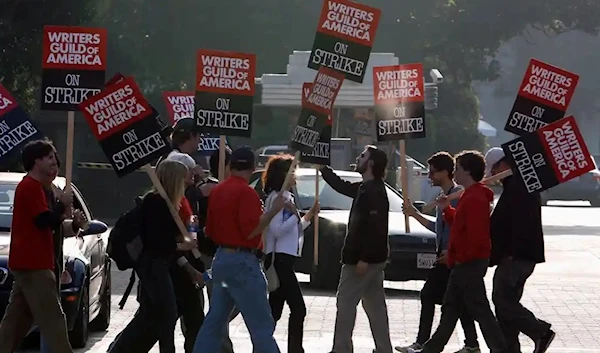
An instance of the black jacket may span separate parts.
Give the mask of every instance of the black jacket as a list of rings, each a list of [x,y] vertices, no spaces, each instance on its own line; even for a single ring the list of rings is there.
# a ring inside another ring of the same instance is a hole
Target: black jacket
[[[349,197],[353,198],[348,224],[347,232],[342,251],[342,264],[356,265],[360,260],[369,263],[381,263],[387,261],[389,254],[389,238],[388,234],[389,204],[384,182],[380,180],[353,183],[343,180],[335,174],[330,167],[322,167],[321,172],[324,180],[336,191]]]
[[[503,191],[491,216],[490,224],[491,230],[492,251],[490,261],[490,266],[497,265],[504,257],[509,256],[520,259],[532,261],[536,263],[543,263],[545,259],[544,242],[541,215],[541,199],[539,193],[528,193],[523,186],[519,184],[513,176],[503,179]]]

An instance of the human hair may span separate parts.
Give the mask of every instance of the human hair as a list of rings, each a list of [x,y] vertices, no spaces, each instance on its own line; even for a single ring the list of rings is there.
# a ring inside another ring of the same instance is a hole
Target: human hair
[[[220,156],[220,150],[216,150],[212,152],[212,153],[209,160],[209,166],[210,172],[213,177],[218,177],[219,162]],[[232,151],[230,147],[226,147],[225,152],[225,161],[224,165],[226,166],[230,163],[230,159]]]
[[[165,160],[160,163],[156,169],[156,174],[168,197],[176,208],[178,209],[185,192],[185,183],[189,170],[182,162],[170,160]],[[157,191],[155,187],[153,191]]]
[[[385,178],[386,171],[388,160],[386,153],[375,146],[370,145],[366,147],[369,154],[368,160],[373,161],[372,167],[372,171],[374,178],[380,180]]]
[[[443,151],[433,154],[426,162],[437,171],[447,171],[449,179],[453,179],[455,163],[454,157],[450,153]]]
[[[470,174],[471,178],[476,182],[480,182],[484,177],[486,165],[484,155],[478,151],[471,150],[467,150],[459,153],[455,156],[456,163],[460,164],[463,169]]]
[[[193,132],[182,130],[176,130],[172,133],[171,137],[172,147],[177,148],[188,141],[189,140],[193,138],[195,138],[201,133],[197,132]]]
[[[266,168],[263,172],[261,178],[264,193],[268,194],[273,191],[277,192],[281,190],[290,167],[294,158],[294,157],[288,154],[279,154],[274,156],[270,157],[266,165]]]
[[[57,159],[57,163],[59,163],[57,154],[54,146],[51,140],[47,139],[41,139],[28,142],[21,151],[22,163],[24,170],[27,172],[31,171],[35,166],[36,160],[44,158],[48,156],[53,153]]]

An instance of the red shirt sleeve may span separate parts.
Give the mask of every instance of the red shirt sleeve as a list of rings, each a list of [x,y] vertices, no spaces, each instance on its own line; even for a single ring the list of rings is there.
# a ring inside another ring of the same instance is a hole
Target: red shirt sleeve
[[[15,198],[20,198],[20,202],[26,205],[26,209],[30,212],[33,220],[39,215],[45,212],[50,211],[47,201],[45,192],[42,185],[32,180],[30,182],[24,183],[21,186],[24,188],[21,188]]]
[[[454,222],[456,212],[456,208],[450,205],[448,205],[444,211],[443,213],[444,219],[449,226],[452,226]]]
[[[262,203],[256,192],[248,186],[242,193],[240,200],[240,205],[238,213],[239,220],[242,233],[243,236],[248,237],[256,227],[258,227],[263,211]]]
[[[190,219],[193,214],[190,203],[186,197],[183,197],[180,203],[179,215],[186,226],[190,223]]]

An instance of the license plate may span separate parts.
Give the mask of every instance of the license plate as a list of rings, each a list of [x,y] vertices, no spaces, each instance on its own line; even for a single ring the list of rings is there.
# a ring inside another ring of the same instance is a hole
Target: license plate
[[[437,259],[437,258],[436,254],[432,254],[418,253],[417,256],[417,268],[420,269],[427,269],[432,268],[435,263]]]

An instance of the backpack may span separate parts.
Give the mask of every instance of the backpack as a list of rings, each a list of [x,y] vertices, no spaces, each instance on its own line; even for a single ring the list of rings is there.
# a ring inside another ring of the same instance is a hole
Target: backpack
[[[115,263],[120,271],[123,271],[134,268],[143,248],[141,237],[142,227],[142,197],[137,197],[135,207],[130,210],[119,217],[109,235],[107,250],[108,255]]]

